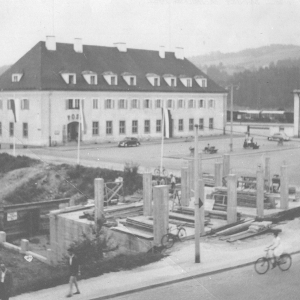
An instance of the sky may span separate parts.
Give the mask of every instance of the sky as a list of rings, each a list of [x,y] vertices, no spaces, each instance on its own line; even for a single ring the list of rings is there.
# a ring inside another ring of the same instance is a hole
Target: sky
[[[226,53],[273,44],[289,44],[300,45],[300,28],[299,23],[300,1],[296,0],[0,0],[0,66],[14,63],[41,40],[45,41],[47,35],[54,35],[57,42],[73,43],[74,38],[82,38],[83,44],[93,45],[110,46],[117,42],[125,42],[128,48],[158,50],[160,46],[165,46],[166,51],[174,51],[175,47],[183,47],[186,57],[207,54],[216,51]]]

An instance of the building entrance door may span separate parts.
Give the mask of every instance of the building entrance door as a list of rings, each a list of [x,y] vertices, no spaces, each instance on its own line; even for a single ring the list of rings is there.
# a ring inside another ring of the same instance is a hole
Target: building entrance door
[[[78,135],[78,128],[79,122],[72,122],[68,124],[67,129],[68,141],[77,141]]]

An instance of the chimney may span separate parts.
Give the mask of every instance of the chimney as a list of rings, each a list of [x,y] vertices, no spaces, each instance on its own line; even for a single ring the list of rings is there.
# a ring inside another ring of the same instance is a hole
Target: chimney
[[[74,51],[78,53],[82,53],[83,51],[82,39],[80,38],[75,38],[74,41]]]
[[[175,57],[178,59],[184,60],[184,48],[180,47],[176,47],[175,50]]]
[[[56,49],[56,45],[55,36],[46,36],[46,49],[50,51],[55,51]]]
[[[122,43],[118,42],[120,43],[114,43],[114,46],[118,48],[119,52],[127,52],[127,50],[126,43]]]
[[[165,47],[164,46],[160,46],[159,49],[159,55],[161,58],[165,58]]]

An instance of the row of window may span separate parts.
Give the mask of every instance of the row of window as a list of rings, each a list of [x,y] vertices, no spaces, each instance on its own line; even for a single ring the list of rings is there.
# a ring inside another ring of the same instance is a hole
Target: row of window
[[[138,120],[133,120],[131,123],[131,134],[139,134],[139,129]],[[113,121],[106,121],[106,135],[113,135]],[[92,135],[99,135],[99,122],[95,120],[92,124]],[[126,134],[126,121],[121,120],[123,121],[119,121],[119,134]],[[151,125],[150,120],[144,120],[144,133],[150,134],[151,130]],[[22,128],[23,138],[28,138],[28,123],[23,123]],[[162,120],[156,120],[156,133],[160,133],[162,129]],[[184,119],[178,119],[178,131],[184,131]],[[14,123],[10,121],[9,126],[9,136],[12,137],[14,136]],[[194,119],[189,119],[188,124],[189,131],[194,131]],[[204,119],[200,117],[199,122],[199,130],[204,130]],[[209,128],[210,130],[214,129],[214,122],[213,118],[209,118]],[[2,136],[2,124],[0,121],[0,136]]]
[[[150,108],[154,105],[155,108],[162,108],[164,105],[164,100],[160,99],[153,100],[147,99],[142,100],[134,99],[129,100],[125,99],[114,100],[112,99],[106,99],[104,102],[104,109],[111,109],[115,108],[115,101],[118,109],[122,109],[133,108],[131,109]],[[209,108],[215,108],[215,99],[205,100],[202,99],[198,100],[191,99],[187,100],[181,99],[177,100],[169,99],[165,101],[165,107],[170,109],[175,107],[180,108],[206,108],[206,106]],[[80,99],[68,99],[66,103],[66,109],[80,109]],[[100,99],[93,99],[93,109],[100,109]]]
[[[138,134],[139,132],[139,125],[138,120],[134,120],[132,121],[131,122],[131,134]],[[144,120],[143,129],[143,133],[147,134],[151,133],[151,124],[150,120]],[[126,131],[126,121],[122,120],[123,121],[119,121],[119,134],[123,134],[130,133]],[[108,135],[112,135],[113,133],[113,121],[106,121],[106,134]],[[92,121],[92,134],[95,135],[99,135],[99,123],[98,121],[94,121],[93,123]],[[156,130],[155,128],[156,133],[160,133],[162,129],[162,120],[156,120],[155,126]],[[180,132],[184,131],[184,119],[179,119],[178,122],[178,131]],[[190,131],[194,131],[194,119],[189,119],[188,122],[188,130]],[[204,119],[200,117],[199,122],[199,130],[204,130],[205,125],[204,124]],[[209,118],[209,129],[212,130],[214,129],[214,120],[213,118]]]
[[[160,86],[161,82],[161,77],[163,77],[166,83],[171,87],[176,87],[178,79],[175,75],[170,74],[166,74],[162,76],[156,75],[158,74],[148,73],[146,77],[152,86]],[[98,85],[98,74],[92,71],[83,71],[82,75],[88,84],[93,85]],[[77,74],[64,71],[62,71],[61,75],[66,84],[74,85],[76,84]],[[111,72],[106,72],[102,74],[106,82],[110,85],[118,85],[118,75]],[[137,82],[137,76],[127,72],[125,72],[120,75],[129,86],[136,86]],[[192,87],[193,82],[193,78],[182,75],[180,75],[179,79],[185,87]],[[194,77],[197,84],[201,87],[207,87],[207,79],[200,75]],[[21,73],[12,74],[12,82],[19,82],[24,74]]]
[[[28,138],[28,123],[24,123],[23,122],[22,127],[23,138]],[[14,124],[15,123],[11,122],[9,124],[9,136],[12,137],[14,136]],[[2,136],[2,122],[0,122],[0,136]]]
[[[29,110],[29,99],[21,99],[20,104],[20,109],[23,110]],[[8,99],[7,102],[7,109],[11,109],[12,107],[12,101],[10,101],[15,99]],[[5,100],[0,99],[0,110],[4,109],[3,108],[3,101]]]

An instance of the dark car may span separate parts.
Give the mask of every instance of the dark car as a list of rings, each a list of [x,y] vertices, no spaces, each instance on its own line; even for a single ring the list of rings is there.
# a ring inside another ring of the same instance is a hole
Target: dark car
[[[284,141],[288,141],[290,140],[290,136],[289,138],[284,132],[277,132],[279,133],[274,133],[273,135],[268,137],[268,140],[273,141],[278,141],[282,139]]]
[[[122,147],[135,146],[139,146],[140,144],[139,140],[137,138],[133,137],[126,137],[121,141],[119,142],[118,147]]]

